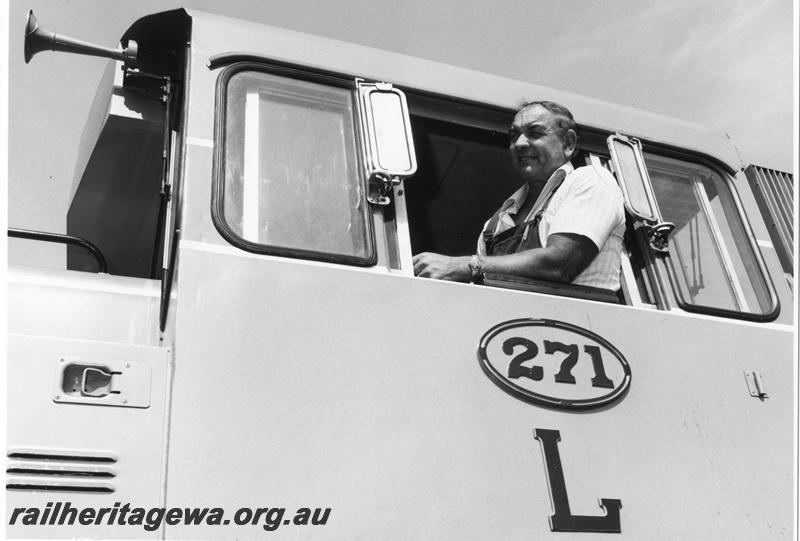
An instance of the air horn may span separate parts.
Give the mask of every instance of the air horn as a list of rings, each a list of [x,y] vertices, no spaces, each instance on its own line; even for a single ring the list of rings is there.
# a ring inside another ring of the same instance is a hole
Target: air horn
[[[25,62],[29,63],[32,57],[39,52],[47,50],[58,51],[109,58],[123,61],[127,67],[134,65],[137,59],[138,47],[135,41],[129,39],[127,48],[119,50],[102,47],[90,43],[56,34],[40,27],[37,19],[31,10],[28,14],[25,32],[24,51]]]

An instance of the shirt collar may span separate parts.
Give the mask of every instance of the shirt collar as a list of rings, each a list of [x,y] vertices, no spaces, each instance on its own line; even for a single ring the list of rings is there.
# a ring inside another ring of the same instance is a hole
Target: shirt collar
[[[517,214],[525,201],[530,188],[527,182],[507,199],[501,208],[501,212],[513,215]],[[539,204],[548,193],[556,188],[554,184],[559,181],[556,180],[558,171],[563,170],[566,176],[574,171],[572,164],[568,161],[553,172],[546,183],[537,199],[534,209],[539,206]]]

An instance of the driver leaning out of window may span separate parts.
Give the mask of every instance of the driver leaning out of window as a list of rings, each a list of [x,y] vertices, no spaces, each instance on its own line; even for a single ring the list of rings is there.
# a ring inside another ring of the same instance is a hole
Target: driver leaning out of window
[[[556,102],[534,101],[523,104],[517,112],[510,130],[510,153],[514,165],[525,183],[486,223],[478,241],[476,255],[453,257],[427,252],[414,255],[414,271],[417,276],[456,281],[478,281],[487,273],[590,286],[615,291],[619,290],[620,261],[625,223],[622,195],[613,176],[604,168],[590,165],[574,169],[570,162],[577,149],[576,125],[570,111]]]

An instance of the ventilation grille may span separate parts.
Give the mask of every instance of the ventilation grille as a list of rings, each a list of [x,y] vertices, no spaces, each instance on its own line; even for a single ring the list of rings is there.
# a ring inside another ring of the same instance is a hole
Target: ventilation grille
[[[793,274],[794,244],[793,176],[787,173],[751,165],[746,168],[745,173],[753,192],[760,211],[768,228],[771,239],[784,271],[789,274]]]
[[[116,469],[117,458],[110,454],[94,452],[26,449],[14,449],[8,452],[7,478],[6,489],[13,491],[44,491],[94,493],[113,493],[115,489]]]

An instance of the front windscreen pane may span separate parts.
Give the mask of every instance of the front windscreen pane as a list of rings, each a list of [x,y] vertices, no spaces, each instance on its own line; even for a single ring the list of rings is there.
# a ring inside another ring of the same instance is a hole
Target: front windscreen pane
[[[686,304],[757,314],[766,314],[772,310],[772,298],[727,182],[715,171],[705,166],[647,154],[645,158],[653,187],[664,220],[675,223],[675,229],[670,237],[670,260],[674,269],[680,296]]]
[[[371,252],[362,178],[358,167],[352,93],[348,89],[291,79],[267,73],[245,71],[233,75],[227,82],[224,165],[224,220],[235,235],[253,244],[286,249],[367,258]]]

